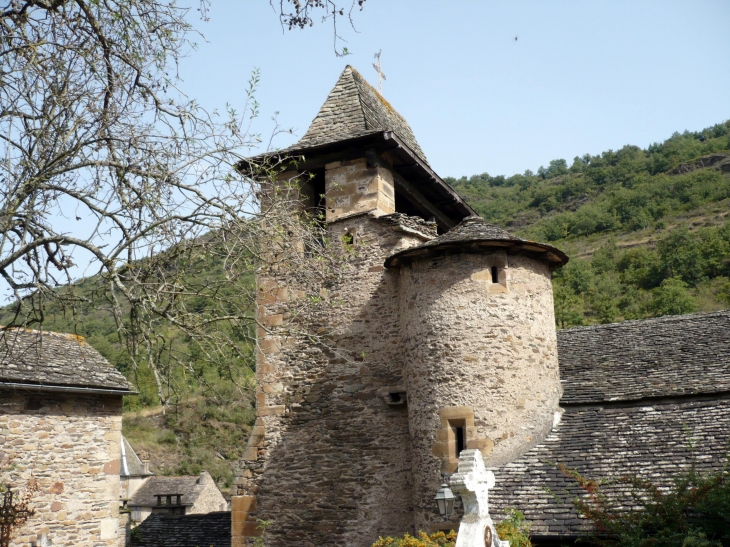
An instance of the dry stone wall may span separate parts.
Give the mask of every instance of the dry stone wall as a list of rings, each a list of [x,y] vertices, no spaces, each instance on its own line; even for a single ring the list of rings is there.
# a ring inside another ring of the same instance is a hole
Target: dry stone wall
[[[31,477],[38,481],[41,490],[33,496],[32,504],[35,514],[21,530],[11,546],[49,545],[71,547],[120,547],[124,545],[124,530],[119,529],[119,490],[120,443],[122,419],[122,397],[0,391],[0,462],[3,482],[22,488]]]
[[[438,487],[439,472],[453,472],[457,462],[457,430],[462,429],[464,448],[480,449],[488,466],[498,466],[514,459],[542,440],[552,425],[561,392],[559,378],[550,273],[546,265],[520,255],[501,254],[455,254],[420,259],[401,267],[399,278],[402,334],[407,385],[413,464],[415,525],[427,530],[435,520],[431,497]]]

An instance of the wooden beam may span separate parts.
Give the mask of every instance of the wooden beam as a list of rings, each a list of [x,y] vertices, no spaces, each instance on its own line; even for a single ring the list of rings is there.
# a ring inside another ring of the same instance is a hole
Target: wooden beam
[[[445,228],[450,229],[454,227],[456,223],[428,200],[423,195],[415,186],[406,180],[396,172],[392,171],[394,182],[396,186],[396,191],[400,192],[405,197],[425,214],[434,216],[439,223]]]

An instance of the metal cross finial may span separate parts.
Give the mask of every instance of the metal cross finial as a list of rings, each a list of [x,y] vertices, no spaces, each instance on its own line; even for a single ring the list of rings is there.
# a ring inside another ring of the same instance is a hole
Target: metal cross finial
[[[19,503],[14,503],[13,498],[13,491],[7,490],[4,494],[2,502],[0,506],[0,546],[5,547],[10,544],[11,534],[15,528],[23,525],[35,512],[28,508],[24,499]]]
[[[374,55],[374,58],[377,59],[377,64],[373,63],[374,68],[378,74],[378,78],[379,92],[382,93],[382,81],[387,79],[385,75],[381,69],[381,63],[380,56],[381,58],[382,48],[379,52]]]

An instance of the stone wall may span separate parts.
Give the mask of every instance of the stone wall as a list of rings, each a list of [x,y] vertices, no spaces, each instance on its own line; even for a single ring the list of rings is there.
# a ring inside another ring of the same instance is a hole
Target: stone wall
[[[326,219],[328,223],[353,214],[377,210],[384,214],[395,212],[395,198],[393,177],[391,172],[387,169],[379,166],[369,166],[365,158],[354,160],[333,162],[325,166],[325,187],[327,200],[326,213]]]
[[[200,475],[199,482],[203,487],[198,496],[193,506],[186,511],[186,514],[201,514],[226,510],[228,505],[225,499],[215,483],[212,477],[207,471],[203,471]]]
[[[108,396],[0,391],[0,462],[3,482],[23,488],[28,479],[36,478],[41,490],[33,497],[32,504],[35,514],[12,543],[12,547],[27,547],[44,544],[40,540],[43,536],[48,545],[74,547],[121,547],[124,543],[124,531],[119,529],[119,489],[120,443],[122,419],[122,397]]]
[[[428,529],[436,518],[431,499],[438,486],[440,472],[454,472],[458,461],[457,430],[461,429],[463,448],[480,448],[487,466],[499,466],[517,457],[542,440],[551,427],[561,392],[559,378],[550,273],[546,265],[523,256],[496,252],[491,254],[456,254],[419,259],[400,268],[400,292],[402,339],[406,372],[413,462],[415,520],[417,528]]]
[[[341,242],[343,233],[351,236],[352,244],[343,243],[343,275],[322,287],[318,297],[304,306],[305,291],[284,275],[271,272],[260,277],[259,317],[262,326],[256,373],[260,386],[257,398],[257,419],[244,459],[247,463],[238,481],[241,494],[256,495],[233,500],[234,546],[244,545],[243,531],[253,528],[254,517],[273,521],[266,534],[267,547],[295,545],[306,547],[328,545],[369,546],[379,535],[400,534],[413,529],[410,449],[408,439],[408,418],[400,346],[400,323],[396,273],[383,268],[384,257],[404,248],[414,246],[433,236],[415,222],[403,227],[395,215],[378,218],[364,214],[328,224],[334,242]],[[294,334],[297,329],[319,337],[308,339]]]

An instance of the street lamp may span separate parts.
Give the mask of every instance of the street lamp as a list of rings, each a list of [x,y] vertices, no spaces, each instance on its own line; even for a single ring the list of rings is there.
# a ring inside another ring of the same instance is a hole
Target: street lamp
[[[445,481],[435,495],[435,499],[440,515],[443,517],[444,521],[448,521],[453,513],[455,496]]]

